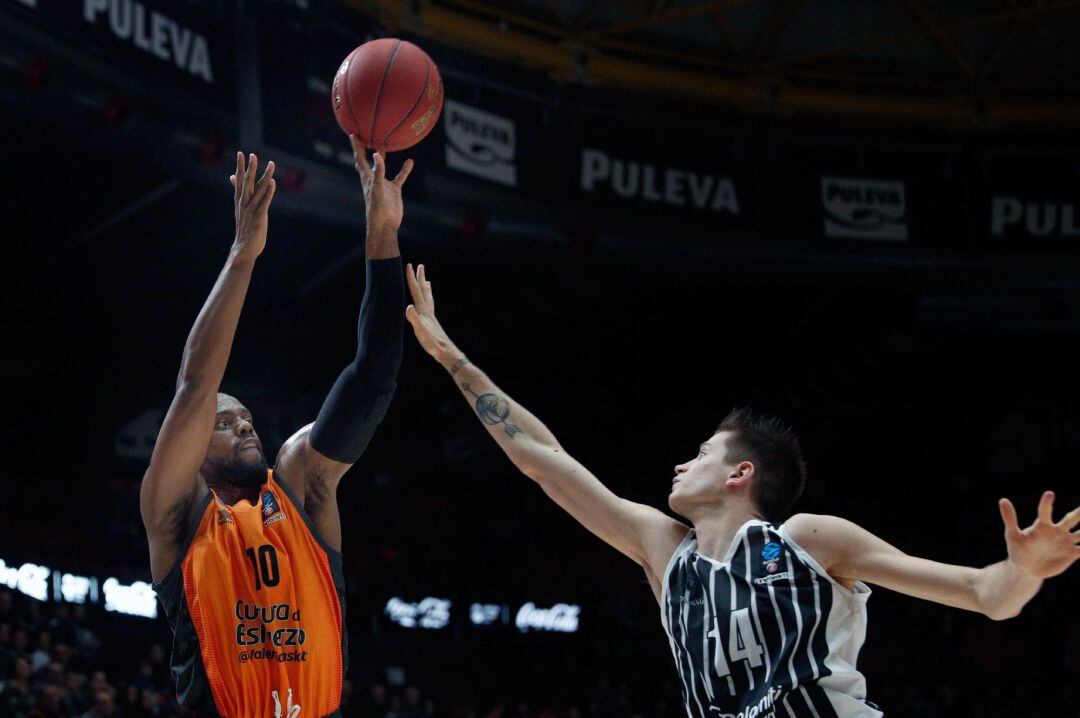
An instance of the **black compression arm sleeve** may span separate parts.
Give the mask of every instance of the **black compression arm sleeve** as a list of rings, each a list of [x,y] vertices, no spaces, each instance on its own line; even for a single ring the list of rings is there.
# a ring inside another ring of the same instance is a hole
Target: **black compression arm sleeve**
[[[397,374],[401,365],[404,317],[404,281],[400,257],[366,261],[366,288],[360,312],[357,353],[352,363],[343,370],[321,407],[310,435],[311,445],[319,452],[336,461],[354,463],[364,452],[375,430],[385,415],[395,391]]]

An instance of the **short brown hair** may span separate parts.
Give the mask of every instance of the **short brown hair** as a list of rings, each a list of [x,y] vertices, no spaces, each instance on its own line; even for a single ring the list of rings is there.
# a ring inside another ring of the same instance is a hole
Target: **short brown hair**
[[[806,468],[798,437],[790,425],[778,418],[746,407],[733,409],[717,427],[717,432],[725,431],[733,434],[728,442],[728,461],[752,461],[756,470],[753,497],[764,518],[769,521],[776,521],[789,511],[804,489],[806,477]]]

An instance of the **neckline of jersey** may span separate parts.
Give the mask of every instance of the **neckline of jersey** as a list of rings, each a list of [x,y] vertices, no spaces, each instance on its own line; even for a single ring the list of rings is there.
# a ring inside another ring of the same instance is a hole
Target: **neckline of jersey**
[[[695,529],[693,554],[705,560],[718,566],[725,566],[729,565],[736,548],[741,541],[741,537],[749,525],[761,525],[770,526],[769,522],[759,519],[751,519],[740,526],[725,553],[723,560],[719,560],[702,553],[698,549],[698,545]]]
[[[214,489],[208,487],[213,502],[220,506],[231,510],[237,508],[246,508],[253,508],[260,503],[264,488],[272,492],[274,487],[273,474],[273,468],[268,468],[266,480],[259,488],[259,498],[256,502],[252,502],[245,498],[240,499],[234,504],[228,504],[221,500],[217,493]]]

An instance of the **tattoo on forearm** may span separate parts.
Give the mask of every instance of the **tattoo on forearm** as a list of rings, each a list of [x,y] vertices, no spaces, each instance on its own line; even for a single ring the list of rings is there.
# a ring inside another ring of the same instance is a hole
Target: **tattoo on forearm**
[[[461,382],[462,389],[475,397],[475,411],[482,422],[489,425],[495,425],[502,424],[505,432],[511,438],[522,432],[520,428],[509,421],[510,413],[509,403],[505,398],[493,393],[478,394],[473,390],[468,382]]]
[[[451,366],[450,371],[451,376],[455,375],[458,371],[471,362],[463,356]]]

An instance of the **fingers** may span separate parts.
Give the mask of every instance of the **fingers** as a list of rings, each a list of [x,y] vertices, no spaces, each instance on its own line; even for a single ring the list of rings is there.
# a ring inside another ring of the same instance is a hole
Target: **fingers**
[[[415,164],[412,159],[407,159],[399,172],[392,182],[400,188],[405,184],[405,183]]]
[[[385,179],[386,170],[385,163],[385,157],[377,151],[371,156],[374,163],[374,177],[377,181],[381,181]]]
[[[422,292],[415,274],[412,264],[408,263],[406,271],[406,278],[410,294],[413,300],[413,302],[418,304],[424,301]]]
[[[229,179],[234,189],[234,199],[238,204],[243,203],[244,207],[253,204],[256,212],[265,211],[268,207],[276,188],[276,183],[273,178],[277,165],[272,161],[268,163],[261,177],[257,179],[258,159],[256,155],[252,153],[245,159],[243,152],[237,152],[235,173],[231,175]]]
[[[256,210],[257,213],[263,213],[267,211],[276,190],[276,181],[271,178],[267,182],[267,186],[266,187],[257,201]]]
[[[247,158],[247,172],[244,173],[244,197],[249,200],[255,192],[255,179],[259,171],[259,160],[253,151]]]
[[[239,201],[242,190],[242,182],[245,170],[244,154],[238,151],[236,158],[236,167],[235,174],[230,178],[234,187],[234,200]]]
[[[1042,496],[1039,503],[1037,517],[1040,522],[1052,523],[1052,517],[1054,494],[1052,491],[1045,491]]]
[[[1080,524],[1080,506],[1065,514],[1065,515],[1058,524],[1062,528],[1066,530],[1071,530]]]
[[[431,284],[426,278],[425,269],[422,263],[418,268],[417,279],[425,302],[430,305],[433,303]]]
[[[999,508],[1006,532],[1007,536],[1020,533],[1015,507],[1010,500],[1006,498],[999,499]]]
[[[274,162],[270,161],[264,171],[262,176],[259,181],[260,185],[264,183],[269,181],[272,177],[276,166]]]
[[[354,135],[350,135],[349,137],[352,148],[355,161],[354,166],[363,179],[370,179],[372,174],[372,170],[366,155],[366,149]]]
[[[270,160],[262,176],[256,185],[253,192],[251,201],[259,207],[270,186],[275,183],[273,181],[273,176],[276,169],[276,164]]]
[[[419,318],[419,315],[415,308],[414,304],[409,304],[406,308],[405,313],[407,321],[411,324],[415,326],[415,325]]]

